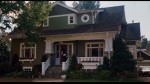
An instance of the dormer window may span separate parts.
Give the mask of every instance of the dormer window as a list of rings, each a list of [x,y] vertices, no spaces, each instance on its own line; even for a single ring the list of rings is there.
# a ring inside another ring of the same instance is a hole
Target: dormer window
[[[44,19],[43,25],[44,27],[48,26],[48,19],[46,19],[45,21]]]
[[[75,15],[69,15],[68,18],[68,24],[75,24]]]

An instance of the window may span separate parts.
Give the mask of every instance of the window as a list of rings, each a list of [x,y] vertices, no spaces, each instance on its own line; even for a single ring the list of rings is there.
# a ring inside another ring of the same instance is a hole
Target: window
[[[46,20],[44,20],[43,25],[44,27],[48,26],[48,21],[49,23],[48,19]]]
[[[32,71],[32,67],[23,67],[23,71],[28,71],[26,72],[31,71]]]
[[[88,22],[89,20],[89,15],[85,14],[83,16],[82,14],[81,21],[84,22]]]
[[[68,24],[75,24],[75,15],[69,15],[68,18]]]
[[[103,43],[87,43],[86,46],[86,56],[89,57],[96,57],[103,56],[103,46],[104,48]]]
[[[36,45],[34,44],[30,44],[26,45],[23,43],[21,43],[20,46],[20,59],[35,59],[36,57]]]

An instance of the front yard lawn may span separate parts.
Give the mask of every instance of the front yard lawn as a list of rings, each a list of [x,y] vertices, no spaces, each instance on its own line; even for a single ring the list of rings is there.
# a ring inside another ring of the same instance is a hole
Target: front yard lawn
[[[136,79],[129,79],[119,80],[121,81],[117,80],[103,80],[89,79],[83,79],[85,80],[78,79],[74,80],[76,79],[67,79],[63,81],[66,82],[144,82],[142,80]]]

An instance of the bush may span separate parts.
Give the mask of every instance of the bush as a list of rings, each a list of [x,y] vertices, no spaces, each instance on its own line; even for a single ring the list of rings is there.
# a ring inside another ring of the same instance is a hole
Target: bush
[[[34,76],[38,76],[41,72],[42,66],[41,64],[36,64],[38,65],[34,65],[33,68],[33,74]]]
[[[111,78],[111,71],[107,70],[103,70],[100,72],[98,72],[92,76],[94,79],[106,80],[110,80]]]
[[[48,56],[46,54],[42,56],[41,62],[45,62],[48,58]]]
[[[67,74],[67,78],[72,79],[86,79],[86,74],[84,70],[80,70],[76,71],[71,71]]]

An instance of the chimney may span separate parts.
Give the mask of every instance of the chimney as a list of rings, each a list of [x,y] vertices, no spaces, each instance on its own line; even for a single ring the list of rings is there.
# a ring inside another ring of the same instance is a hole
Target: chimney
[[[132,23],[134,23],[134,20],[132,20]]]

